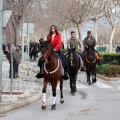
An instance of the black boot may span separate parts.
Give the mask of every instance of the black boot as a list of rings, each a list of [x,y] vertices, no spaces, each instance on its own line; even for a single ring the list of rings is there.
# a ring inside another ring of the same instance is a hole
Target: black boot
[[[41,65],[40,67],[40,71],[35,77],[38,79],[43,78],[42,67]]]
[[[68,72],[68,68],[66,66],[64,69],[64,75],[61,77],[65,80],[68,80],[69,79]]]
[[[100,60],[97,60],[98,65],[102,65],[102,64]]]

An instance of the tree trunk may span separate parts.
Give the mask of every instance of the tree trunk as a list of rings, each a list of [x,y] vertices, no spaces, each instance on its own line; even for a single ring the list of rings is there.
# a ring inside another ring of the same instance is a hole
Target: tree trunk
[[[17,25],[16,34],[15,45],[18,46],[16,45],[21,44],[20,35],[20,27],[21,26]]]
[[[112,30],[109,43],[109,53],[113,52],[112,51],[112,44],[115,32],[116,28],[116,25],[115,24],[112,28]]]
[[[79,37],[79,39],[82,43],[82,40],[80,28],[80,24],[77,24],[78,33]]]
[[[96,40],[97,43],[97,19],[95,19],[94,22],[94,36]]]

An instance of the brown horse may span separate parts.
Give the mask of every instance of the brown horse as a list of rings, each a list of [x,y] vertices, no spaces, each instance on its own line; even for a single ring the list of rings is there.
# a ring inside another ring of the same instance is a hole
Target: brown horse
[[[56,110],[56,89],[58,82],[59,81],[60,81],[60,85],[61,99],[60,101],[62,105],[64,103],[63,94],[63,80],[61,76],[62,76],[62,65],[61,61],[58,56],[57,54],[52,47],[47,41],[44,41],[41,46],[41,54],[42,52],[41,60],[44,61],[43,70],[44,84],[43,89],[42,93],[43,91],[43,98],[42,109],[45,110],[46,108],[46,92],[47,84],[50,83],[52,87],[53,97],[53,103],[51,109],[52,110]]]

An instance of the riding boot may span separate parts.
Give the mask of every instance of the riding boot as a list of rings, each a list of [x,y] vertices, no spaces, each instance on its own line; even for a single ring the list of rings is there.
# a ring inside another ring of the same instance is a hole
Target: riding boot
[[[97,60],[98,65],[102,65],[101,60]]]
[[[64,67],[64,75],[61,77],[65,80],[68,80],[69,79],[68,72],[68,67]]]
[[[40,71],[35,77],[38,79],[43,78],[42,67],[41,65],[40,67]]]

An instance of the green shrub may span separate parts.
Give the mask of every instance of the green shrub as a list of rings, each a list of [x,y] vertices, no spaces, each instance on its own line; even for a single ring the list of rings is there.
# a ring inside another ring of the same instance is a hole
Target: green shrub
[[[113,65],[119,65],[118,61],[114,60],[110,62],[108,62],[108,64]]]
[[[120,76],[120,65],[113,65],[109,67],[105,70],[105,75],[112,77],[115,77]]]
[[[106,69],[111,66],[109,65],[111,64],[102,64],[104,65],[98,66],[96,68],[97,73],[102,74],[102,75],[105,74]]]
[[[118,63],[120,66],[120,54],[118,53],[110,53],[112,54],[106,53],[100,53],[101,59],[104,65],[105,64],[113,61],[117,61],[116,65]]]

